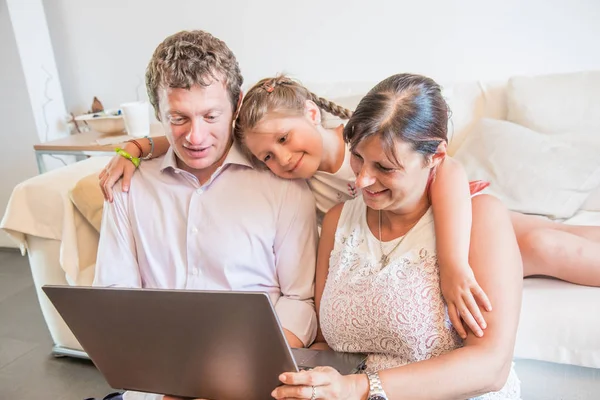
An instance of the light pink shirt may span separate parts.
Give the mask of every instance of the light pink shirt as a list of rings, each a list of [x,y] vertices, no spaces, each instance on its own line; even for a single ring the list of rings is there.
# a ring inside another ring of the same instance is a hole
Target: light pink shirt
[[[306,345],[314,340],[317,324],[313,301],[317,235],[314,197],[304,181],[279,179],[269,172],[255,170],[234,144],[224,162],[207,183],[201,186],[195,176],[177,167],[172,149],[163,157],[144,162],[133,177],[129,193],[120,192],[120,185],[115,185],[114,203],[105,203],[98,253],[94,286],[105,286],[203,290],[263,291],[268,293],[283,327],[292,332]]]

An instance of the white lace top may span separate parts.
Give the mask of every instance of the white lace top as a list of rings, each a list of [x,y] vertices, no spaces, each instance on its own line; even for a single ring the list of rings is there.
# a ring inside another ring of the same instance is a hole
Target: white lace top
[[[380,263],[381,253],[379,242],[369,229],[366,220],[366,206],[360,197],[345,203],[336,231],[334,248],[331,254],[329,272],[320,307],[320,320],[322,332],[330,347],[336,351],[369,353],[367,371],[376,371],[425,360],[446,353],[462,346],[462,341],[450,323],[440,287],[432,209],[430,208],[390,257],[390,262],[383,270]],[[480,396],[476,399],[520,399],[520,382],[512,369],[507,383],[501,391]],[[386,254],[397,244],[398,239],[383,243],[383,249]]]

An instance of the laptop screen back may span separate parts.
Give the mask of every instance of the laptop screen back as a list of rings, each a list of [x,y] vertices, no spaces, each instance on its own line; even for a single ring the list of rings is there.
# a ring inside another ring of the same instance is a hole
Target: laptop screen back
[[[255,292],[212,292],[49,286],[43,286],[44,290],[84,349],[113,388],[198,398],[239,399],[267,399],[274,388],[279,385],[278,377],[281,372],[298,370],[268,295]]]

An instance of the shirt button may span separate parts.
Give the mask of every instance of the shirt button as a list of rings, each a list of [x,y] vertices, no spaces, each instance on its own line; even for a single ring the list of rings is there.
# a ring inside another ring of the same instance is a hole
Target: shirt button
[[[192,268],[192,275],[198,275],[198,268]]]
[[[204,188],[198,188],[196,191],[197,194],[201,194],[204,193]]]
[[[196,227],[192,227],[191,231],[192,231],[193,234],[197,234],[198,233],[198,229]]]

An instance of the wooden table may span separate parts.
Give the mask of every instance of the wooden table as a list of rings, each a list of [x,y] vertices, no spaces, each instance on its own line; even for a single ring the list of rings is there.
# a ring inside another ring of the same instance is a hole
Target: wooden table
[[[124,133],[110,134],[106,134],[94,131],[90,131],[82,133],[76,133],[64,138],[34,145],[38,169],[40,174],[47,171],[43,155],[74,155],[78,161],[92,156],[105,155],[113,155],[116,147],[122,146],[124,142],[134,138]],[[151,124],[150,136],[160,136],[164,134],[161,124]],[[103,144],[98,144],[97,140],[104,140],[109,138],[122,139],[119,143]]]

